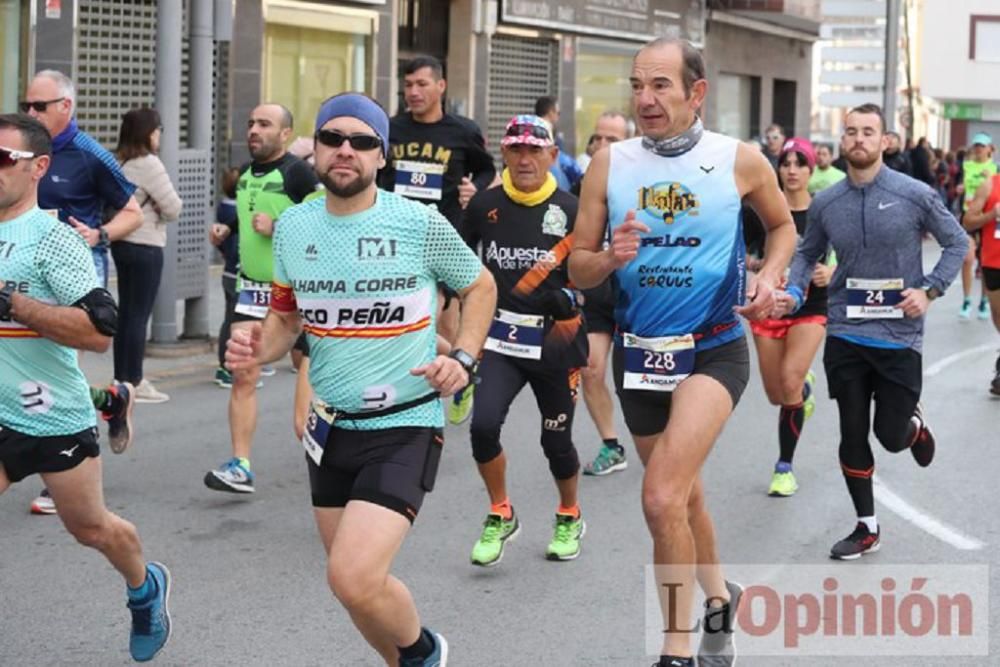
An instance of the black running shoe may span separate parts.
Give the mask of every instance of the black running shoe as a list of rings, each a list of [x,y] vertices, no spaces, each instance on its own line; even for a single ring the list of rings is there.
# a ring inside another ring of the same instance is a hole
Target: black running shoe
[[[915,414],[911,418],[912,427],[916,430],[916,436],[910,448],[911,453],[919,466],[926,467],[930,465],[934,458],[936,447],[936,441],[933,433],[928,425],[922,411],[922,406],[918,403],[915,410]]]
[[[125,451],[133,441],[132,414],[135,401],[133,386],[127,382],[115,382],[107,390],[112,394],[111,409],[107,412],[102,412],[102,417],[108,422],[108,436],[110,448],[116,455]]]
[[[681,658],[683,657],[665,656],[661,656],[660,660],[652,665],[651,667],[695,667],[695,662],[693,657]]]
[[[1000,357],[998,357],[996,363],[996,373],[994,378],[992,381],[990,389],[990,393],[996,396],[1000,396]]]
[[[737,583],[727,581],[726,586],[731,601],[720,607],[706,606],[702,624],[702,635],[698,653],[698,667],[730,667],[735,664],[737,654],[734,641],[735,620],[743,592],[743,587]]]
[[[874,534],[869,530],[864,522],[858,522],[854,531],[846,538],[836,543],[831,550],[830,557],[839,560],[851,560],[858,559],[861,555],[878,551],[880,547],[880,527]]]

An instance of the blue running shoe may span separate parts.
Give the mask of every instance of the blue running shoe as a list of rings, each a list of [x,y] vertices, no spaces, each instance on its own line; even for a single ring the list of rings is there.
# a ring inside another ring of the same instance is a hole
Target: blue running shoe
[[[236,493],[253,493],[255,489],[254,485],[255,475],[236,458],[232,458],[215,470],[211,470],[205,475],[204,482],[207,487],[214,490]]]
[[[431,654],[423,658],[413,658],[405,659],[401,657],[399,663],[399,667],[446,667],[448,655],[448,646],[447,642],[442,635],[426,628],[422,628],[422,631],[427,632],[434,641],[435,645],[434,649]]]
[[[143,603],[127,602],[132,615],[132,627],[130,637],[130,654],[135,661],[142,662],[152,660],[168,641],[171,633],[171,622],[168,608],[171,582],[171,576],[168,569],[163,564],[154,561],[147,564],[147,573],[156,586],[156,592],[153,598]]]

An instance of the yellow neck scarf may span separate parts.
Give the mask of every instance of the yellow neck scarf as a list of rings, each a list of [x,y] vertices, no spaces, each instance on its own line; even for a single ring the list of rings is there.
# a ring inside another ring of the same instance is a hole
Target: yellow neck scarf
[[[520,192],[514,185],[508,169],[504,169],[502,173],[502,186],[504,191],[510,199],[519,204],[528,207],[533,207],[545,201],[554,193],[557,188],[557,182],[555,178],[551,173],[547,173],[545,182],[540,189],[530,193]]]

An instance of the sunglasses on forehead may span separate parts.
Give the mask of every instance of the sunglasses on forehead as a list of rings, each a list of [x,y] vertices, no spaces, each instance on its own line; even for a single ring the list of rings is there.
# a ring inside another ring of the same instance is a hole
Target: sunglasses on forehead
[[[320,143],[327,146],[335,148],[340,148],[346,140],[353,150],[366,151],[374,150],[382,146],[382,142],[380,137],[363,133],[356,133],[347,135],[335,130],[318,130],[315,135],[316,140]]]
[[[510,126],[506,131],[506,136],[521,136],[528,135],[532,137],[548,141],[551,141],[551,136],[547,129],[538,125],[524,124],[516,124]]]
[[[18,105],[21,112],[26,114],[31,109],[39,113],[42,113],[46,111],[48,106],[58,102],[63,101],[66,97],[61,97],[56,99],[41,101],[20,101]]]
[[[36,158],[35,153],[0,147],[0,168],[5,168],[14,166],[19,160]]]

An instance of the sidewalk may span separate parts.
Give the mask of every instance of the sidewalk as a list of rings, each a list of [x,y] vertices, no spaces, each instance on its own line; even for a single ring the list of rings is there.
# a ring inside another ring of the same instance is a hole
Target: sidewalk
[[[207,342],[185,341],[178,354],[150,356],[148,348],[144,363],[145,377],[155,384],[159,381],[189,377],[194,380],[201,376],[207,384],[213,381],[214,370],[218,365],[216,353],[216,339],[224,316],[225,302],[221,284],[222,265],[211,265],[209,271],[209,331],[211,338],[211,347]],[[113,353],[110,347],[103,355],[85,351],[81,356],[80,365],[90,383],[97,386],[105,385],[113,379]],[[177,301],[177,316],[178,330],[183,329],[184,301]],[[117,278],[113,273],[109,282],[109,291],[117,298]]]

